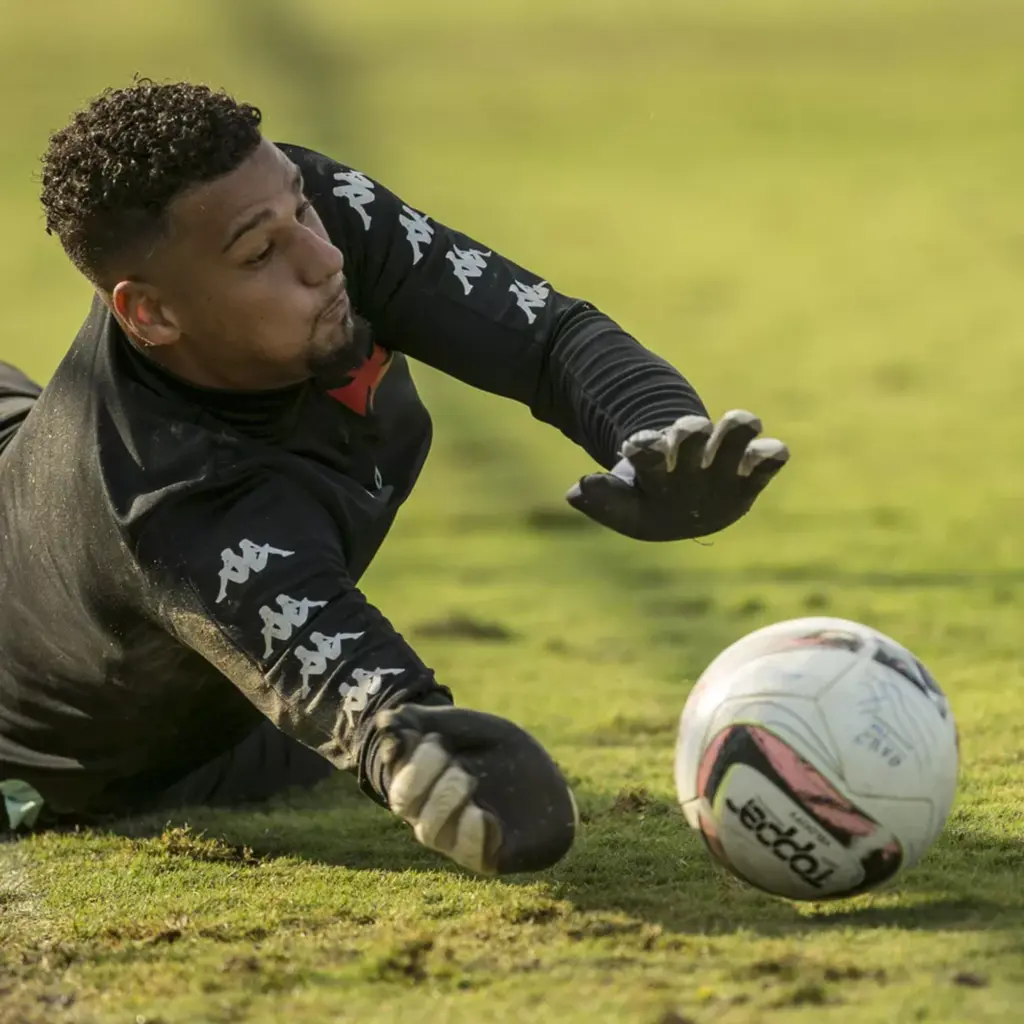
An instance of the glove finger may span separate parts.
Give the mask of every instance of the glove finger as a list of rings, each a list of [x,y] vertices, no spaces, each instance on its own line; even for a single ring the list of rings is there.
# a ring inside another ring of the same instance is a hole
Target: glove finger
[[[728,412],[719,420],[705,446],[700,464],[702,469],[707,469],[714,465],[715,469],[723,475],[733,475],[738,471],[739,463],[749,444],[760,434],[762,427],[760,419],[746,410],[733,410]]]
[[[388,801],[392,812],[407,820],[412,820],[418,816],[421,806],[435,784],[451,763],[451,757],[442,745],[437,734],[430,734],[419,743],[409,759],[401,766],[391,781],[388,790]]]
[[[620,455],[635,469],[646,470],[662,467],[664,463],[664,453],[654,445],[663,438],[664,430],[645,429],[634,433],[622,444]]]
[[[758,438],[749,444],[740,461],[737,472],[740,477],[754,477],[764,480],[764,485],[783,467],[790,457],[789,449],[784,442],[775,438]]]
[[[713,428],[710,420],[703,416],[689,415],[678,419],[671,426],[659,431],[644,430],[633,435],[623,444],[622,453],[640,472],[654,469],[673,472],[678,464],[695,468],[701,451]]]
[[[450,763],[433,785],[425,802],[415,817],[414,830],[416,837],[423,845],[449,855],[451,851],[449,845],[437,843],[443,828],[467,805],[477,781],[457,764]]]
[[[497,865],[501,844],[501,828],[496,819],[473,803],[469,803],[459,817],[456,835],[449,849],[449,856],[457,863],[477,873],[491,875],[497,873]]]
[[[565,496],[570,505],[602,525],[623,532],[637,522],[642,514],[642,499],[636,488],[624,480],[612,474],[600,473],[584,477]]]

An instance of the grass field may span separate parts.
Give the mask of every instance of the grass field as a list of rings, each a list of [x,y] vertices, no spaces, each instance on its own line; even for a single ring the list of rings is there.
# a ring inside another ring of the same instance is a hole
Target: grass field
[[[0,132],[1,352],[45,378],[78,328],[89,294],[42,229],[33,174],[48,133],[88,96],[137,72],[223,84],[264,107],[270,136],[321,148],[381,179],[414,204],[599,305],[692,377],[714,412],[749,406],[792,445],[793,462],[751,517],[707,545],[639,546],[562,514],[561,495],[589,460],[523,411],[417,368],[437,425],[436,447],[421,484],[364,586],[463,703],[510,716],[537,733],[576,780],[586,825],[573,854],[545,875],[492,882],[466,877],[415,846],[407,832],[341,781],[263,811],[129,822],[111,834],[43,835],[0,847],[0,1022],[516,1021],[767,1022],[1020,1021],[1024,986],[1024,642],[1020,628],[1024,567],[1021,382],[1024,377],[1024,8],[1007,0],[694,0],[333,3],[329,0],[22,4],[0,0]],[[871,622],[912,646],[947,688],[961,725],[962,791],[946,832],[927,859],[890,889],[836,905],[795,906],[763,897],[716,872],[673,802],[671,760],[676,720],[692,681],[718,649],[753,627],[820,610]]]

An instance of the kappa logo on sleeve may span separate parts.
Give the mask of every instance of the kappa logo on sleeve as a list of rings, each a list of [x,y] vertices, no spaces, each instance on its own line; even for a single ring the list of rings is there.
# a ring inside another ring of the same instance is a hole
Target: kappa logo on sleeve
[[[527,317],[528,322],[532,325],[536,319],[536,311],[544,307],[550,295],[550,289],[547,282],[542,281],[535,285],[528,285],[517,280],[508,288],[516,297],[517,304]]]
[[[286,642],[291,639],[294,630],[305,625],[312,610],[326,606],[327,601],[312,601],[305,598],[297,600],[282,593],[276,597],[279,612],[265,605],[260,608],[259,613],[264,624],[262,635],[265,643],[264,658],[269,658],[273,652],[273,640],[279,640]]]
[[[340,692],[343,698],[343,709],[348,719],[350,728],[354,728],[356,714],[365,710],[370,697],[374,696],[381,690],[384,676],[396,676],[404,673],[404,669],[378,667],[372,670],[354,669],[351,674],[352,682],[346,682],[341,685]]]
[[[303,685],[299,695],[303,699],[309,696],[311,677],[323,675],[327,670],[329,662],[337,661],[342,656],[344,640],[357,640],[363,636],[364,632],[350,633],[337,633],[329,637],[315,630],[309,637],[314,649],[298,646],[293,653],[302,665],[301,676]]]
[[[351,207],[360,217],[366,230],[370,228],[372,219],[366,208],[375,201],[375,183],[365,175],[355,169],[343,172],[335,172],[333,178],[341,183],[332,190],[335,196],[346,199]]]
[[[487,265],[487,259],[493,253],[470,248],[463,250],[454,245],[446,255],[446,259],[452,263],[454,276],[462,283],[465,295],[469,296],[474,286],[470,279],[480,279]]]
[[[399,217],[400,223],[405,227],[408,240],[412,249],[414,266],[421,260],[423,253],[421,246],[430,246],[435,230],[426,216],[403,204],[402,208],[403,212]]]
[[[226,598],[229,584],[245,584],[252,574],[258,574],[265,569],[271,556],[290,557],[295,553],[274,547],[268,544],[259,545],[248,539],[243,539],[238,543],[239,553],[228,547],[221,552],[222,567],[218,574],[221,586],[215,603],[220,603]]]

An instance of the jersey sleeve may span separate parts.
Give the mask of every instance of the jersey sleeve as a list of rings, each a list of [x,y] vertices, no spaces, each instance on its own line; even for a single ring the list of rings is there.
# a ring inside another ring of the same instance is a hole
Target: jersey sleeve
[[[450,694],[375,606],[369,604],[347,573],[342,537],[327,510],[292,481],[272,478],[206,484],[200,493],[167,501],[149,515],[136,543],[136,557],[153,596],[151,604],[164,629],[213,665],[281,730],[316,751],[339,768],[358,772],[364,789],[381,802],[387,802],[381,782],[369,761],[373,718],[378,710],[411,701],[450,702]]]
[[[555,426],[607,468],[616,461],[622,441],[637,429],[662,427],[687,414],[706,412],[690,382],[664,360],[648,350],[592,304],[562,293],[545,279],[506,258],[488,246],[429,217],[362,172],[300,147],[282,146],[303,170],[307,190],[331,238],[344,254],[349,289],[355,310],[369,321],[378,344],[405,353],[475,387],[522,402],[539,419]]]

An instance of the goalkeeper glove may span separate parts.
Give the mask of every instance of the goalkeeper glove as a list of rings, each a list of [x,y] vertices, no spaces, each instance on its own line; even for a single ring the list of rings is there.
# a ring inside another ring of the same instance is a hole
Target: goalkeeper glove
[[[610,472],[587,475],[566,494],[569,504],[601,524],[627,536],[640,540],[663,541],[701,537],[720,531],[740,519],[789,458],[788,448],[781,440],[760,437],[761,421],[749,412],[738,410],[727,413],[716,425],[703,416],[686,415],[665,429],[640,431],[630,436],[622,446],[621,459]]]
[[[519,727],[500,717],[457,707],[408,704],[400,708],[379,713],[376,724],[380,738],[379,755],[383,764],[389,809],[412,825],[417,841],[477,873],[489,875],[541,870],[556,863],[571,847],[579,823],[574,798],[558,767],[536,740]]]

